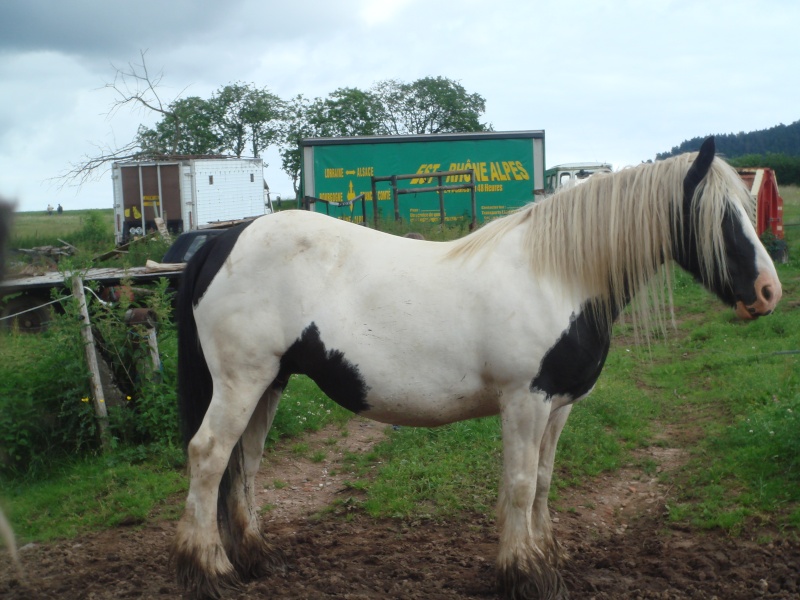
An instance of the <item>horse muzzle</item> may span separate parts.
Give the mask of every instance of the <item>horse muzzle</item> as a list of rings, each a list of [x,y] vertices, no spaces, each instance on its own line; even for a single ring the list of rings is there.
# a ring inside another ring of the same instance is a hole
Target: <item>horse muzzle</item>
[[[736,303],[735,308],[735,312],[738,317],[745,320],[751,320],[771,314],[780,300],[782,295],[782,288],[779,280],[775,274],[762,274],[758,276],[755,283],[756,301],[748,305],[741,300]]]

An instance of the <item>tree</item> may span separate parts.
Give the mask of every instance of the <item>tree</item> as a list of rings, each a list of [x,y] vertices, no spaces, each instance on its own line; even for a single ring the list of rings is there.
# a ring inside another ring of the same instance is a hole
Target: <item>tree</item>
[[[283,109],[283,101],[265,88],[261,89],[240,83],[226,85],[218,91],[211,101],[214,111],[214,127],[221,142],[221,148],[230,152],[237,157],[241,157],[249,145],[253,157],[258,157],[267,147],[278,139]]]
[[[295,194],[299,193],[299,181],[301,160],[299,144],[302,138],[377,135],[390,135],[486,131],[492,127],[479,121],[485,109],[485,100],[478,94],[470,94],[458,83],[442,77],[429,77],[410,83],[389,80],[378,82],[369,92],[354,88],[339,88],[324,99],[318,97],[311,102],[300,94],[286,105],[281,147],[282,168],[292,180]]]
[[[728,158],[733,158],[748,155],[762,155],[772,153],[784,154],[790,156],[800,156],[800,120],[787,125],[779,124],[767,129],[748,132],[740,132],[736,134],[715,134],[716,147],[718,153]],[[679,154],[698,150],[706,136],[689,139],[667,152],[657,154],[656,158],[660,160]]]
[[[301,94],[296,96],[286,103],[281,134],[281,147],[279,152],[282,163],[282,170],[291,178],[295,197],[299,197],[299,184],[301,164],[300,139],[318,136],[318,131],[309,119],[311,103]]]
[[[215,154],[228,154],[240,157],[250,148],[253,157],[259,157],[263,151],[279,137],[283,115],[283,101],[265,89],[258,89],[252,86],[238,83],[223,86],[208,101],[195,96],[174,101],[153,129],[140,127],[138,138],[143,154],[151,155],[188,154],[192,155]]]
[[[245,110],[245,98],[248,92],[248,87],[241,84],[232,84],[223,87],[216,93],[211,102],[214,107],[215,116],[213,125],[221,141],[221,145],[237,157],[241,157],[247,144],[247,127],[244,121],[243,114]]]
[[[415,134],[429,134],[453,132],[474,132],[491,130],[491,126],[479,121],[485,110],[485,99],[477,93],[470,94],[457,82],[440,76],[423,78],[411,83],[406,83],[395,80],[387,80],[377,83],[373,88],[373,93],[382,106],[380,128],[383,133],[392,135]]]
[[[165,155],[202,155],[219,153],[222,141],[214,131],[215,107],[208,101],[196,96],[176,100],[169,105],[169,109],[153,129],[141,125],[136,138],[141,149],[139,156],[155,157]]]
[[[380,101],[374,94],[354,88],[339,88],[328,96],[325,100],[317,99],[308,107],[308,119],[313,128],[320,137],[329,137],[371,135],[379,134],[382,109]]]
[[[131,107],[147,113],[155,112],[172,121],[171,143],[170,147],[175,147],[181,140],[183,128],[182,124],[185,113],[176,112],[176,101],[169,103],[164,102],[157,91],[164,73],[151,74],[146,62],[146,51],[140,51],[141,63],[128,63],[127,68],[116,68],[113,82],[106,84],[103,88],[112,90],[116,97],[112,104],[107,116],[112,117],[124,107]],[[130,142],[120,147],[98,146],[98,154],[92,156],[86,155],[78,162],[71,165],[70,169],[61,175],[62,185],[75,181],[80,185],[91,179],[110,162],[140,158],[143,154],[142,140],[153,141],[163,134],[165,144],[170,135],[165,132],[158,134],[148,134],[146,128],[140,127],[136,137]]]
[[[283,118],[282,147],[280,152],[283,171],[291,178],[295,194],[299,195],[299,182],[301,161],[300,148],[300,139],[312,137],[333,137],[367,135],[373,135],[379,132],[379,118],[381,107],[377,99],[373,94],[353,88],[339,88],[324,99],[318,98],[310,101],[300,94],[286,104]]]
[[[250,127],[250,138],[253,157],[259,157],[262,151],[279,140],[281,131],[285,104],[278,96],[269,92],[265,89],[253,89],[247,99],[244,115],[244,122]]]
[[[134,139],[121,147],[99,146],[97,155],[85,156],[60,177],[63,186],[70,182],[85,183],[110,162],[173,155],[201,155],[230,153],[240,158],[249,147],[254,157],[259,157],[268,146],[279,141],[284,113],[284,101],[267,90],[240,83],[224,86],[209,100],[194,96],[165,101],[158,92],[163,73],[151,74],[146,62],[146,51],[140,51],[141,63],[128,63],[127,68],[117,68],[113,81],[104,87],[113,91],[116,97],[108,114],[111,118],[124,107],[130,107],[148,114],[156,113],[161,117],[154,127],[140,126]]]

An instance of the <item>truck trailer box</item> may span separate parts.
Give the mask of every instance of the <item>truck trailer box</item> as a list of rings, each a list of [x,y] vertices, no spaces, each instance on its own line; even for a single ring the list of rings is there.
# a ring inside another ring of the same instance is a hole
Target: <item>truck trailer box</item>
[[[411,191],[436,186],[438,182],[430,173],[470,169],[474,172],[477,216],[479,221],[487,221],[504,215],[535,199],[535,195],[544,192],[544,130],[529,131],[323,138],[309,138],[301,140],[301,195],[309,200],[313,210],[354,222],[362,222],[362,209],[349,201],[365,193],[367,220],[373,219],[372,178],[416,174],[420,177],[396,181],[397,186]],[[410,223],[440,222],[439,199],[437,192],[403,193],[399,202],[400,217]],[[458,220],[471,215],[471,189],[453,189],[444,192],[446,221]],[[390,182],[376,183],[380,219],[391,219],[395,215]],[[444,178],[443,186],[462,184],[469,181],[469,175],[455,175]]]
[[[114,194],[115,236],[117,244],[125,243],[131,236],[142,235],[156,228],[156,217],[163,219],[168,230],[175,233],[198,229],[213,223],[255,217],[271,212],[263,172],[263,159],[214,158],[210,159],[188,158],[171,160],[115,162],[112,166],[112,177]]]

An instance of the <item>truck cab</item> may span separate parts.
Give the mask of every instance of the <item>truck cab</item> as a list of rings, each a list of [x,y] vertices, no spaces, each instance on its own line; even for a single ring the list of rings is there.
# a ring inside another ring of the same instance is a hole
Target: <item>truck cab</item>
[[[558,165],[545,171],[545,185],[546,193],[550,194],[554,192],[558,189],[570,185],[577,185],[584,182],[592,175],[596,173],[612,173],[612,165],[607,163],[597,162],[582,162],[578,163],[569,163]]]

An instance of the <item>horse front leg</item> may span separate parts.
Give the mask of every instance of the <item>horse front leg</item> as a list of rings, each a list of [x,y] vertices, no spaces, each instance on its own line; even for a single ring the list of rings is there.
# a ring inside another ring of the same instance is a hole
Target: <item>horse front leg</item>
[[[497,567],[498,588],[504,598],[511,600],[552,600],[568,598],[563,580],[541,546],[542,536],[536,529],[537,523],[532,516],[533,506],[537,491],[538,470],[542,440],[548,424],[551,405],[544,394],[536,393],[524,389],[504,394],[501,404],[504,473],[498,505],[498,520],[501,531]]]
[[[548,499],[552,478],[555,457],[558,440],[570,414],[573,404],[570,403],[552,412],[541,443],[537,476],[536,492],[533,507],[533,531],[538,536],[537,543],[543,551],[550,564],[556,568],[569,558],[566,551],[558,542],[553,530],[548,504]]]
[[[261,530],[255,491],[255,478],[260,467],[265,441],[272,424],[282,391],[282,386],[273,384],[262,397],[229,463],[230,489],[228,504],[230,536],[226,546],[230,559],[239,575],[246,579],[258,578],[272,572],[285,570],[285,557],[281,550],[270,543]]]

